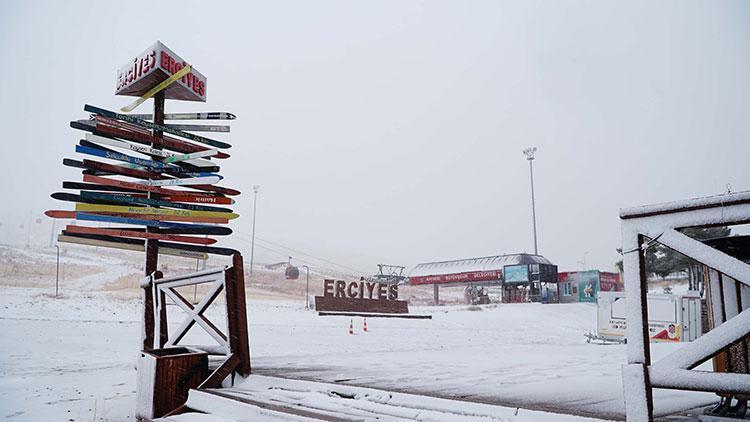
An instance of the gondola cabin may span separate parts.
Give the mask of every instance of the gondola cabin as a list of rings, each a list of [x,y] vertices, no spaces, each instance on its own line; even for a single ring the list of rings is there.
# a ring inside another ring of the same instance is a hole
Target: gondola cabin
[[[287,265],[285,272],[286,279],[289,280],[297,280],[299,277],[299,271],[298,267],[290,265]]]

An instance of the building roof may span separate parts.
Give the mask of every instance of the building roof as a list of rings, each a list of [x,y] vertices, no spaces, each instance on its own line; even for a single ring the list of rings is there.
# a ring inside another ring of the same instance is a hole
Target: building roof
[[[526,264],[553,264],[543,256],[523,253],[521,254],[512,254],[481,257],[448,261],[431,262],[419,264],[413,268],[409,275],[411,277],[419,277],[435,275],[456,274],[461,273],[483,271],[502,271],[503,267],[507,265]]]

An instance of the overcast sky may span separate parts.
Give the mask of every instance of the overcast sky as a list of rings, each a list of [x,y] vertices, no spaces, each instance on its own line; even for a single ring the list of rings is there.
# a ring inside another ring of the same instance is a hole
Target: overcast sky
[[[379,262],[401,264],[533,251],[528,163],[521,151],[529,145],[539,147],[534,166],[540,252],[564,270],[581,269],[584,256],[588,267],[612,270],[620,243],[618,208],[714,194],[750,188],[750,2],[480,1],[383,1],[147,2],[64,2],[4,1],[0,3],[0,108],[4,171],[0,183],[0,242],[22,242],[26,232],[18,226],[48,209],[72,209],[72,205],[50,199],[63,180],[80,180],[80,172],[61,166],[62,157],[75,158],[74,145],[82,134],[69,128],[68,121],[86,117],[85,102],[115,110],[133,99],[114,96],[117,69],[159,39],[208,77],[208,100],[206,104],[168,101],[167,111],[230,111],[238,114],[229,136],[232,158],[222,163],[223,184],[243,190],[236,208],[242,216],[232,224],[239,235],[223,243],[249,252],[248,240],[252,221],[252,184],[259,184],[257,234],[263,247],[255,250],[261,261],[282,261],[284,250],[268,241],[372,273]],[[34,230],[35,242],[49,242],[50,224],[46,217]],[[136,111],[150,112],[150,101]]]

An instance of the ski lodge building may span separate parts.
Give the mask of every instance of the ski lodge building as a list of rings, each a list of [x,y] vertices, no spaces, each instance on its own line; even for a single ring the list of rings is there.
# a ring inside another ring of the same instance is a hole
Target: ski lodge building
[[[434,285],[434,302],[439,302],[439,286],[458,286],[462,285],[471,286],[502,286],[502,302],[507,303],[532,301],[539,302],[557,302],[557,266],[541,255],[536,255],[523,253],[504,255],[490,256],[457,260],[422,263],[415,266],[409,275],[409,285]]]

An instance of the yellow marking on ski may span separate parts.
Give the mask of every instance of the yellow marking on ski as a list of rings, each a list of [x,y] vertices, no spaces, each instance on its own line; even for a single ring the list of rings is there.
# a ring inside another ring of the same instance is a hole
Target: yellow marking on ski
[[[173,209],[146,207],[136,207],[112,205],[107,205],[80,203],[76,203],[76,211],[85,212],[113,212],[133,214],[146,214],[172,216],[199,217],[211,217],[227,219],[231,220],[239,217],[239,214],[231,212],[201,211]]]
[[[129,112],[135,109],[141,104],[176,81],[187,75],[192,69],[191,65],[187,65],[179,71],[160,83],[140,97],[133,102],[129,105],[121,108],[121,112]]]

